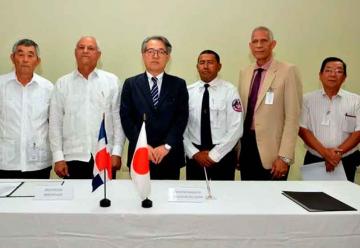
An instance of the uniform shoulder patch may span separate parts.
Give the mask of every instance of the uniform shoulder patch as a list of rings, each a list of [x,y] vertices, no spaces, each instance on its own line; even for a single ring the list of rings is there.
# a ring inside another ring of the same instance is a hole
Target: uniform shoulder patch
[[[234,99],[232,103],[232,107],[234,111],[239,112],[243,112],[243,111],[240,99]]]

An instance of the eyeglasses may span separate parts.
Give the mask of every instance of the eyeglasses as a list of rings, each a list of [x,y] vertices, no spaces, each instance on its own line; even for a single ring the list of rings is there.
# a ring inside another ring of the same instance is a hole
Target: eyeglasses
[[[339,75],[340,75],[344,74],[344,70],[340,69],[336,69],[326,68],[324,69],[324,73],[329,74],[334,74],[332,73]]]
[[[164,56],[168,54],[168,52],[167,51],[163,49],[158,49],[158,50],[156,49],[150,48],[145,50],[145,54],[149,56],[155,56],[153,55]]]

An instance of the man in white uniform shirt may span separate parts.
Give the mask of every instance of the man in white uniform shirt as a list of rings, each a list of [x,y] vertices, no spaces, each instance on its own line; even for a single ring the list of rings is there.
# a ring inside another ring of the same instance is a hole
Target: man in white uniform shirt
[[[236,163],[237,163],[236,154],[234,148],[242,134],[243,130],[242,123],[243,113],[240,98],[237,90],[235,86],[228,82],[218,78],[218,73],[221,68],[220,58],[218,54],[211,50],[204,50],[199,54],[197,65],[197,69],[201,79],[188,87],[189,97],[189,118],[187,127],[184,136],[184,145],[187,158],[186,173],[187,180],[205,180],[204,169],[205,167],[209,179],[216,180],[234,180]]]
[[[48,179],[51,171],[51,157],[48,134],[48,116],[51,93],[54,85],[46,79],[34,73],[37,66],[40,62],[39,51],[39,47],[34,41],[27,39],[22,39],[15,43],[12,50],[11,59],[14,65],[14,71],[0,76],[0,178],[21,178]]]
[[[87,36],[82,38],[76,43],[75,54],[78,69],[60,78],[56,83],[50,106],[50,134],[51,148],[55,165],[54,170],[59,177],[74,179],[87,179],[92,178],[93,174],[94,157],[96,152],[100,125],[104,114],[105,116],[105,128],[107,133],[108,147],[110,150],[113,169],[118,170],[121,166],[121,158],[122,150],[125,138],[122,128],[119,115],[120,95],[119,81],[118,77],[111,73],[96,68],[101,52],[98,44],[95,38]]]
[[[322,63],[319,75],[323,89],[311,92],[304,95],[303,108],[301,117],[299,134],[305,143],[308,151],[305,156],[304,164],[309,164],[317,162],[325,161],[326,171],[332,172],[341,160],[348,180],[354,182],[356,168],[360,163],[360,153],[358,149],[358,145],[360,141],[360,96],[342,89],[341,87],[347,77],[346,65],[341,59],[334,57],[328,57]]]

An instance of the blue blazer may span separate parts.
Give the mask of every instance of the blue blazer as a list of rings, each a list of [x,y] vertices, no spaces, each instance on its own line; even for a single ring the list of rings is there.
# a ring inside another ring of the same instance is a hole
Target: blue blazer
[[[168,163],[172,166],[183,167],[185,163],[184,157],[183,136],[188,120],[188,94],[185,80],[168,74],[164,73],[158,106],[155,109],[152,99],[148,79],[146,73],[142,73],[133,77],[126,79],[124,83],[121,96],[120,113],[121,121],[125,134],[129,141],[128,158],[127,165],[130,166],[133,155],[143,120],[144,113],[146,116],[146,128],[148,144],[154,147],[164,144],[169,144],[172,148],[168,154],[161,163]]]

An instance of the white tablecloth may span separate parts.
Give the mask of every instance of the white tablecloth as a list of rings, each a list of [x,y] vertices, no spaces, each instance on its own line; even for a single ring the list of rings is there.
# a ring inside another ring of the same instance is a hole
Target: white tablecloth
[[[211,182],[212,190],[216,199],[198,203],[176,203],[167,201],[169,187],[205,187],[205,183],[200,181],[152,181],[152,192],[150,197],[153,202],[153,208],[144,209],[131,181],[125,180],[113,180],[108,185],[108,197],[112,202],[111,208],[98,207],[103,195],[102,187],[91,194],[91,180],[69,180],[64,183],[74,188],[74,200],[48,201],[35,200],[30,197],[0,198],[0,247],[9,248],[25,247],[98,248],[129,247],[133,248],[148,247],[187,247],[257,247],[302,247],[360,247],[360,211],[310,213],[281,194],[282,190],[305,191],[322,191],[360,210],[360,186],[349,182],[312,182],[308,181],[270,182]],[[2,182],[15,180],[0,180]]]

